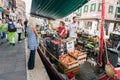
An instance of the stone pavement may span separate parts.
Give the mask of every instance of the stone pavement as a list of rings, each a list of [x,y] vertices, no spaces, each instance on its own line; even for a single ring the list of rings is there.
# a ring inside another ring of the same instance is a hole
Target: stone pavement
[[[37,52],[36,53],[35,68],[32,70],[28,70],[27,68],[27,64],[29,55],[29,51],[27,47],[27,41],[25,40],[26,41],[22,41],[22,43],[18,44],[17,42],[15,46],[10,46],[6,41],[4,44],[0,45],[0,80],[50,80],[43,64]],[[86,63],[85,64],[80,66],[80,71],[78,75],[75,77],[79,80],[98,80],[98,74],[95,74],[93,67],[90,64]]]
[[[27,68],[27,73],[28,79],[26,80],[50,80],[45,68],[37,52],[36,53],[35,64],[35,68],[32,70],[28,70]],[[29,53],[30,53],[27,47],[27,41],[25,41],[26,47],[26,59],[28,60],[26,60],[28,63]]]
[[[35,69],[33,70],[28,70],[27,67],[27,63],[29,55],[29,50],[27,48],[27,41],[25,40],[21,42],[23,43],[18,44],[17,42],[15,46],[10,46],[8,42],[5,41],[7,40],[0,40],[0,42],[5,42],[2,44],[0,44],[0,80],[49,80],[48,74],[47,73],[41,60],[38,54],[36,52],[36,58],[35,62],[36,60]]]
[[[16,45],[14,46],[10,46],[6,41],[4,44],[0,45],[0,80],[27,80],[26,64],[26,59],[25,48],[25,44],[23,40],[21,44],[16,43]]]

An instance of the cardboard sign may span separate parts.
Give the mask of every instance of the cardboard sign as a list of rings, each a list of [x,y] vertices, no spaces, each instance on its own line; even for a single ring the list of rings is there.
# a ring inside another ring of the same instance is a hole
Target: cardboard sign
[[[67,45],[67,50],[69,51],[73,51],[74,49],[74,41],[70,41],[66,43]]]

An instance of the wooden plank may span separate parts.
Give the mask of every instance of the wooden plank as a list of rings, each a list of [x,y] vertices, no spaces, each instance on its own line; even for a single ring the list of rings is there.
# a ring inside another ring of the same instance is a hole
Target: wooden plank
[[[74,72],[76,75],[78,73],[80,69],[79,66],[69,69],[68,69],[64,67],[60,64],[58,66],[58,70],[67,75],[71,72]]]

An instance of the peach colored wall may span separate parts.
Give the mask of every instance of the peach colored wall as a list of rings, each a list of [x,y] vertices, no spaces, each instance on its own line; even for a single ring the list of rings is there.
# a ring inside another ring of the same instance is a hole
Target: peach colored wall
[[[100,20],[101,16],[101,12],[98,11],[99,3],[101,3],[101,0],[92,0],[90,1],[86,4],[84,4],[90,6],[88,8],[88,12],[84,12],[84,5],[82,8],[82,13],[81,18],[87,18],[85,19],[90,18],[99,18]],[[105,19],[114,20],[115,20],[116,4],[118,3],[114,0],[106,0],[105,5]],[[94,12],[90,12],[90,7],[92,3],[96,3],[96,10]],[[113,13],[108,13],[109,9],[109,5],[112,5],[113,7]]]

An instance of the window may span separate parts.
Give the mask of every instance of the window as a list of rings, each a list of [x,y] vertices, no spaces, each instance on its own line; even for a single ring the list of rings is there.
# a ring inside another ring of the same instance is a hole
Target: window
[[[78,8],[80,9],[77,9],[74,13],[79,16],[81,16],[82,12],[82,8]]]
[[[102,11],[102,3],[99,3],[98,11]]]
[[[117,13],[120,13],[120,7],[117,7]]]
[[[116,7],[116,11],[115,18],[120,18],[120,7]]]
[[[79,9],[80,13],[80,17],[82,14],[82,8]]]
[[[85,5],[84,8],[84,12],[88,12],[88,5]]]
[[[113,6],[110,5],[109,8],[109,13],[113,13]]]
[[[94,4],[91,4],[91,7],[90,11],[95,11],[96,7],[96,3],[92,3]]]

